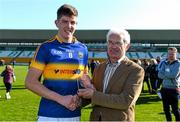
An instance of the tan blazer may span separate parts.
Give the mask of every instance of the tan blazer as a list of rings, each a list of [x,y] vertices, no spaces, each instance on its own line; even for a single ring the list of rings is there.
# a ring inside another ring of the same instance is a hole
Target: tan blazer
[[[93,109],[90,116],[90,120],[93,121],[97,121],[100,119],[103,121],[135,121],[135,114],[134,110],[135,108],[135,104],[141,92],[142,88],[143,80],[144,76],[144,72],[143,68],[138,65],[130,60],[126,57],[117,68],[110,80],[104,95],[103,90],[103,85],[104,73],[107,65],[107,61],[101,64],[95,69],[93,77],[93,83],[96,89],[91,100],[92,106],[93,104]]]

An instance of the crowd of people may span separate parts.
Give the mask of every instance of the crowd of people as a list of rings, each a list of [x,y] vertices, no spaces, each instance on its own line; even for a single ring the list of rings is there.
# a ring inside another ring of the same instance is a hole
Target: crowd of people
[[[152,94],[156,94],[158,90],[159,90],[162,83],[162,79],[158,77],[158,70],[160,66],[159,64],[161,60],[161,57],[158,56],[156,59],[131,59],[135,62],[141,66],[142,66],[145,72],[144,78],[144,82],[145,84],[146,83],[148,90],[149,93]],[[142,92],[145,92],[144,88],[144,84],[143,84]]]
[[[175,118],[176,121],[180,121],[180,117],[179,104],[180,82],[180,61],[177,57],[177,55],[178,51],[176,47],[169,47],[167,51],[167,58],[162,60],[161,61],[161,57],[158,57],[155,59],[146,60],[148,59],[139,60],[139,59],[132,60],[143,67],[145,72],[144,80],[143,81],[147,83],[148,91],[151,94],[155,94],[157,93],[162,100],[164,113],[165,113],[166,119],[168,121],[172,121],[172,113],[174,114]],[[142,89],[142,92],[144,92],[144,86]],[[172,112],[171,114],[171,110],[172,108]]]

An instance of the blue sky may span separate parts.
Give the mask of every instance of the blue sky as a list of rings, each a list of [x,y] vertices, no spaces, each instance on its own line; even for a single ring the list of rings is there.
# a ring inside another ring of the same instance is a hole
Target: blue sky
[[[180,29],[180,0],[0,0],[0,29],[56,29],[54,22],[56,18],[56,12],[59,7],[63,4],[67,3],[71,4],[77,8],[79,13],[78,20],[78,24],[77,29],[105,29],[114,28],[137,29]]]

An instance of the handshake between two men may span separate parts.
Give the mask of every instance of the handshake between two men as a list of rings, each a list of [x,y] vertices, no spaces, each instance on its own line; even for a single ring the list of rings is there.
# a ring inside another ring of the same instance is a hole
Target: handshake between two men
[[[67,100],[64,100],[64,106],[70,110],[73,111],[77,108],[80,107],[81,103],[81,102],[80,98],[91,99],[92,96],[95,90],[94,86],[91,83],[91,82],[90,78],[88,74],[84,74],[78,78],[78,81],[81,81],[76,84],[78,84],[78,89],[77,94],[73,96],[74,95],[68,95],[63,97]],[[82,88],[79,87],[80,85],[80,84],[84,87]]]

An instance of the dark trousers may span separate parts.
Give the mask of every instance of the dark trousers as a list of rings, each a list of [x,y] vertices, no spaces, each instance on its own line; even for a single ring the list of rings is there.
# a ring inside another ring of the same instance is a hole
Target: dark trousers
[[[168,121],[172,121],[171,111],[170,110],[170,106],[171,106],[173,114],[174,114],[176,121],[180,121],[180,114],[178,106],[178,102],[179,92],[177,90],[173,89],[168,89],[162,88],[161,91],[163,105],[163,109],[165,113],[166,117],[167,122]]]
[[[156,81],[157,79],[153,77],[150,77],[150,81],[152,90],[152,93],[156,93],[157,88],[156,85]]]
[[[10,83],[4,83],[6,88],[6,94],[8,91],[9,93],[12,87],[12,84]]]
[[[157,78],[157,85],[156,86],[158,90],[160,88],[163,81],[163,79]]]
[[[149,81],[149,78],[148,77],[144,77],[144,80],[142,90],[144,93],[144,82],[146,82],[148,88],[148,92],[151,93],[151,89]]]

